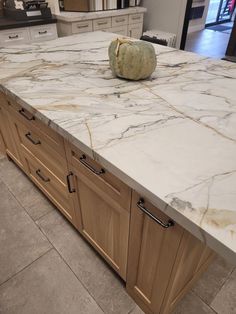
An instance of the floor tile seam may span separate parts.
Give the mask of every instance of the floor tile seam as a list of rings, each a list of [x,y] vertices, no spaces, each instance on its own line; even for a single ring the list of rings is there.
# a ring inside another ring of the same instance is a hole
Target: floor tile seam
[[[229,281],[232,274],[235,270],[236,268],[233,268],[229,274],[228,275],[226,279],[222,285],[221,286],[217,293],[215,295],[212,301],[211,300],[211,305],[217,297],[218,295]]]
[[[9,186],[4,182],[3,182],[6,187],[11,195],[12,195],[18,204],[24,211],[26,214],[34,224],[39,230],[42,235],[48,240],[48,239],[39,227],[36,222],[37,220],[41,219],[44,215],[36,220],[36,221],[34,220],[24,207]],[[45,214],[46,215],[50,214],[50,212],[49,212]],[[50,244],[52,243],[49,240]]]
[[[57,249],[50,240],[40,227],[40,226],[36,224],[41,232],[42,232],[49,242],[53,247],[59,255],[64,263],[65,263],[74,275],[78,281],[79,281],[83,288],[87,291],[90,296],[94,301],[99,308],[100,308],[103,313],[105,313],[101,306],[100,306],[91,294],[90,292],[84,284],[79,278],[72,268],[67,262],[60,252]]]
[[[21,204],[17,197],[14,194],[9,187],[5,182],[3,182],[6,187],[12,196],[13,196],[16,201],[28,216],[31,220],[37,227],[40,231],[44,237],[45,237],[52,247],[49,250],[49,251],[54,248],[59,255],[75,276],[77,279],[88,293],[97,305],[102,311],[104,314],[104,312],[100,305],[99,305],[91,294],[90,292],[84,285],[67,262],[50,240],[37,223],[33,219]],[[7,281],[11,279],[14,275],[12,277],[7,280]],[[46,215],[49,214],[51,213],[47,213]],[[1,283],[0,287],[2,285]],[[40,218],[37,220],[38,221]]]
[[[54,247],[50,247],[48,250],[39,256],[34,260],[15,273],[12,276],[1,283],[0,284],[0,288],[9,281],[18,275],[29,267],[34,263],[39,260],[39,259],[43,257],[47,254],[52,250],[54,249]]]
[[[193,290],[191,289],[190,291],[196,296],[210,309],[216,314],[218,314],[218,312],[215,312],[217,311],[213,308],[212,307],[210,304],[206,303],[206,301]]]

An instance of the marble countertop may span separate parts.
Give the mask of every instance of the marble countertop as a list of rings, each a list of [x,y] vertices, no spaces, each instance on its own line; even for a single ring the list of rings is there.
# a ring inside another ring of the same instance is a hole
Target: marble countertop
[[[9,94],[39,118],[98,161],[110,171],[151,201],[174,220],[231,262],[236,263],[236,65],[229,62],[212,60],[190,53],[184,52],[161,46],[155,45],[158,63],[152,79],[136,82],[127,81],[112,77],[108,62],[107,49],[110,42],[117,35],[103,32],[92,32],[31,45],[5,48],[0,49],[0,89]]]
[[[111,10],[92,12],[65,12],[61,11],[60,14],[57,14],[56,17],[58,21],[70,22],[74,22],[86,20],[96,19],[108,17],[117,16],[127,15],[128,14],[144,13],[148,10],[146,8],[137,6],[138,7],[131,7],[123,9],[115,10]]]

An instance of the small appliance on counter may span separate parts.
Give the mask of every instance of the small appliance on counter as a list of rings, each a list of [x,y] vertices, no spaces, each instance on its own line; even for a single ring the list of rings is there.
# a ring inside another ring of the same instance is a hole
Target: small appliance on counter
[[[51,10],[48,6],[48,2],[44,0],[5,0],[3,3],[4,15],[9,18],[16,20],[23,20],[42,19],[48,19],[52,17]]]

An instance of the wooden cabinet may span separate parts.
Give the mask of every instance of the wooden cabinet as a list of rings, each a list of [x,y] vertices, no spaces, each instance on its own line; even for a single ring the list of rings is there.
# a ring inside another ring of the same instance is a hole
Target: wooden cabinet
[[[125,281],[126,278],[126,268],[127,262],[128,240],[129,226],[130,208],[131,190],[126,185],[100,166],[99,164],[87,156],[82,152],[76,148],[70,146],[68,154],[71,165],[71,169],[74,174],[74,186],[77,193],[74,193],[78,223],[80,231],[84,236],[106,260],[118,273]]]
[[[12,131],[12,123],[9,115],[8,108],[8,103],[6,99],[2,93],[0,93],[0,140],[2,141],[1,145],[3,152],[7,154],[19,167],[23,168],[22,156],[21,156],[19,147],[18,143],[14,140],[14,137]]]
[[[0,45],[4,47],[12,44],[16,45],[21,44],[26,44],[34,42],[38,42],[43,41],[55,39],[59,36],[57,36],[57,30],[55,22],[54,24],[46,24],[37,26],[23,27],[16,28],[12,29],[1,30],[0,33]]]
[[[133,8],[131,7],[126,9],[109,11],[99,11],[95,13],[91,12],[86,13],[74,12],[73,17],[70,12],[64,12],[58,15],[57,16],[58,22],[57,24],[59,37],[72,35],[72,34],[88,32],[102,30],[102,31],[111,32],[125,36],[130,36],[134,38],[140,39],[142,35],[143,31],[143,18],[146,11],[144,8],[140,7]]]
[[[134,192],[132,197],[131,216],[127,279],[127,289],[129,293],[139,305],[146,313],[170,313],[184,292],[186,292],[201,273],[208,265],[213,254],[211,250],[177,224],[170,221],[168,217],[150,203],[141,199],[139,195]]]

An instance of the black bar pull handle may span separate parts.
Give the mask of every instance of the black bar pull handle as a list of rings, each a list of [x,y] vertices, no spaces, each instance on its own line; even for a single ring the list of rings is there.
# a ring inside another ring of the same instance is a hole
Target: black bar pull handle
[[[35,171],[37,172],[36,173],[41,180],[45,182],[50,182],[50,178],[45,177],[41,172],[41,170],[39,169]]]
[[[71,176],[72,178],[73,174],[74,173],[70,172],[69,173],[67,176],[67,184],[69,193],[74,193],[75,191],[75,189],[71,187],[70,178]]]
[[[174,226],[174,222],[171,220],[170,220],[166,223],[162,221],[158,218],[153,215],[144,205],[144,199],[141,198],[138,202],[137,205],[138,208],[146,214],[153,220],[164,228],[166,229],[170,227]]]
[[[35,120],[35,117],[33,115],[29,116],[27,114],[24,108],[23,108],[18,111],[24,118],[25,118],[29,121]]]
[[[29,132],[25,134],[25,136],[29,141],[35,145],[40,145],[41,143],[41,141],[39,140],[34,140],[32,137],[31,133]]]
[[[83,154],[80,158],[80,162],[87,168],[95,174],[98,175],[104,174],[105,172],[105,171],[102,167],[99,171],[95,169],[90,165],[87,163],[86,159],[86,155]]]

